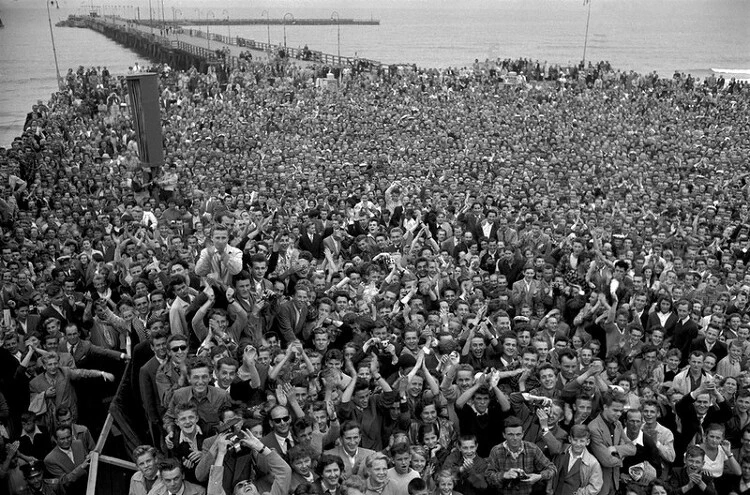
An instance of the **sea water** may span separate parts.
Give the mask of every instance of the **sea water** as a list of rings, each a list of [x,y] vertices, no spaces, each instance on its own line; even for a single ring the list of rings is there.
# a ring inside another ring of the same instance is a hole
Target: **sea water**
[[[208,0],[198,2],[163,0],[165,19],[227,18],[260,18],[264,9],[273,18],[287,17],[286,44],[336,54],[340,47],[341,56],[356,56],[392,63],[406,63],[426,67],[463,67],[476,60],[525,57],[551,63],[572,64],[582,59],[589,7],[580,0],[280,0],[263,4],[239,0],[228,1]],[[657,71],[662,77],[681,71],[704,79],[713,68],[725,72],[727,77],[750,78],[750,0],[591,0],[586,60],[608,60],[616,68],[641,72]],[[40,99],[47,100],[56,83],[45,0],[0,1],[0,16],[7,27],[0,29],[0,146],[8,145],[19,132],[31,105]],[[148,64],[139,55],[92,31],[74,28],[54,28],[60,71],[64,74],[69,67],[107,66],[112,74],[124,74],[133,63]],[[291,18],[329,18],[335,10],[341,18],[375,18],[381,21],[379,26],[298,26]],[[135,0],[127,5],[94,5],[100,13],[127,16],[149,17],[149,0]],[[269,34],[266,25],[247,26],[214,26],[211,31],[266,42]],[[59,8],[51,7],[53,24],[73,13],[88,13],[91,3],[61,0]],[[271,43],[283,44],[284,26],[274,25],[270,27]],[[162,1],[151,0],[152,16],[160,20]]]

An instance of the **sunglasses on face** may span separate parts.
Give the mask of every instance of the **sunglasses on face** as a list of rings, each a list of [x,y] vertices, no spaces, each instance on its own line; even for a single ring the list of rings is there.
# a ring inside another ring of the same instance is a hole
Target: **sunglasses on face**
[[[175,346],[170,348],[171,351],[174,352],[183,351],[187,350],[188,346],[186,345],[181,345],[179,346]]]
[[[283,417],[278,418],[274,418],[270,419],[276,424],[279,424],[287,422],[289,422],[291,418],[289,417],[291,416],[285,416]]]

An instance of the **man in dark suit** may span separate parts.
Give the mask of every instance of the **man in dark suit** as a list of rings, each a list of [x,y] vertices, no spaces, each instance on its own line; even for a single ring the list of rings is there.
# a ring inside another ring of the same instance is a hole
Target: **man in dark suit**
[[[275,323],[276,329],[281,335],[287,344],[302,338],[302,331],[305,325],[307,317],[309,296],[306,289],[302,287],[296,287],[293,298],[289,301],[282,303],[279,307]]]
[[[16,305],[15,309],[16,313],[17,331],[25,336],[31,335],[36,333],[41,322],[41,318],[40,315],[33,314],[29,314],[29,301],[19,300]]]
[[[333,232],[328,236],[323,239],[324,253],[326,248],[331,251],[334,259],[337,259],[341,253],[341,252],[344,247],[344,236],[345,232],[340,226],[338,222],[335,222],[333,228]]]
[[[600,495],[612,495],[618,491],[620,476],[620,468],[623,464],[623,457],[635,455],[636,447],[624,433],[619,419],[622,413],[624,405],[624,398],[608,393],[603,396],[603,411],[588,426],[591,436],[591,450],[602,467],[603,483]]]
[[[732,410],[716,387],[715,383],[710,379],[704,378],[697,389],[685,395],[675,406],[675,411],[682,424],[682,430],[680,435],[675,435],[675,466],[681,465],[688,445],[692,442],[699,445],[703,440],[704,433],[703,429],[712,423],[723,424],[730,420],[732,416]],[[712,407],[711,402],[712,396],[716,402]]]
[[[270,419],[272,431],[266,435],[261,440],[264,445],[275,451],[286,461],[288,460],[287,452],[294,444],[294,440],[291,431],[291,418],[289,410],[284,406],[278,405],[271,410]]]
[[[83,445],[86,453],[93,451],[96,444],[88,428],[84,425],[74,424],[71,412],[69,408],[65,407],[60,407],[55,411],[56,427],[69,426],[73,435],[73,439],[80,441]]]
[[[77,324],[72,322],[65,326],[65,339],[61,341],[58,348],[59,352],[66,352],[72,355],[77,368],[97,368],[101,367],[100,361],[96,360],[101,358],[122,361],[129,359],[127,354],[97,346],[86,340],[80,339],[80,332]]]
[[[80,495],[84,494],[86,489],[86,479],[89,463],[89,457],[81,441],[73,439],[73,434],[70,426],[61,425],[56,428],[55,435],[57,446],[45,457],[44,462],[47,471],[52,477],[56,478],[67,494]]]
[[[705,336],[693,339],[691,344],[690,351],[701,351],[705,353],[711,352],[716,355],[716,363],[728,355],[728,351],[726,344],[718,340],[720,329],[713,325],[709,325],[705,332]]]
[[[41,312],[40,316],[43,323],[49,318],[54,318],[60,321],[60,326],[63,327],[69,322],[74,321],[74,312],[67,299],[61,286],[53,283],[47,287],[47,291],[50,301],[50,305]]]
[[[468,204],[465,204],[464,207],[457,217],[458,222],[460,222],[466,225],[466,231],[469,232],[474,233],[482,220],[484,215],[484,211],[481,203],[475,201],[471,206],[470,211],[468,208]]]
[[[638,292],[633,297],[633,305],[630,310],[630,322],[639,324],[644,331],[649,331],[648,324],[649,314],[647,306],[648,302],[648,295],[644,292]]]
[[[476,224],[473,230],[474,238],[478,240],[484,238],[493,239],[497,240],[497,233],[500,226],[496,221],[497,219],[497,211],[493,209],[490,209],[487,214],[486,218]]]
[[[150,339],[150,347],[154,354],[140,369],[138,377],[138,386],[140,390],[140,396],[148,420],[151,437],[156,446],[161,445],[161,423],[165,410],[160,400],[156,380],[156,375],[160,365],[168,359],[167,340],[168,337],[166,331],[160,330],[151,334]]]
[[[317,228],[314,222],[309,222],[305,224],[305,233],[301,235],[298,241],[298,245],[301,250],[310,252],[315,259],[320,260],[324,259],[323,236],[317,233]]]
[[[667,338],[672,338],[672,347],[680,349],[682,353],[682,361],[680,365],[683,368],[687,363],[690,352],[690,347],[693,340],[698,337],[698,325],[690,317],[689,309],[690,305],[689,301],[682,299],[677,302],[675,306],[678,318],[678,320],[674,328],[673,335],[666,335]]]

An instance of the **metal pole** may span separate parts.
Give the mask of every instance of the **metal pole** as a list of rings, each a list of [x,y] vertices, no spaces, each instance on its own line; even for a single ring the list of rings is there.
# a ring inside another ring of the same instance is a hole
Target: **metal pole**
[[[267,43],[269,46],[269,50],[270,48],[271,43],[270,34],[270,18],[269,13],[266,9],[261,13],[261,17],[264,13],[265,14],[267,19]]]
[[[294,22],[294,18],[293,14],[289,13],[286,13],[283,18],[284,38],[284,48],[285,54],[288,58],[287,48],[287,44],[286,27],[287,16],[291,16],[290,17],[293,23]]]
[[[337,24],[337,52],[339,66],[341,64],[340,43],[340,17],[337,11],[333,11],[331,15],[331,18],[336,20]]]
[[[230,17],[229,13],[225,8],[222,12],[223,16],[224,14],[226,15],[227,27],[228,37],[231,42],[231,36],[230,21]]]
[[[50,0],[45,0],[47,9],[49,26],[50,33],[52,45],[54,60],[55,64],[58,87],[61,91],[64,87],[62,82],[62,78],[60,73],[57,55],[56,50],[56,46],[53,31],[53,27],[51,21],[50,4]]]
[[[153,35],[153,13],[151,0],[149,0],[149,15],[150,25],[149,23],[150,29],[150,34]]]
[[[588,10],[586,27],[585,36],[582,65],[585,69],[585,65],[587,46],[588,34],[589,30],[589,26],[591,10],[591,4],[592,4],[591,0],[588,0]]]
[[[164,0],[161,0],[161,4],[162,22],[162,28],[166,31],[165,15],[164,8]]]
[[[210,41],[210,26],[208,21],[208,17],[210,13],[213,19],[215,19],[215,15],[212,10],[208,10],[206,15],[207,25],[206,23],[207,31],[207,40],[208,42],[207,47],[209,51],[211,50]]]

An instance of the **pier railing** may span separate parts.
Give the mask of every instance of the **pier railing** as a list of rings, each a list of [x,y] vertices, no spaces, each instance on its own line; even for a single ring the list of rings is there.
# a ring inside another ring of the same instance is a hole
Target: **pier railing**
[[[355,65],[363,63],[375,67],[382,65],[379,61],[355,57],[340,56],[313,50],[281,46],[239,37],[230,37],[217,33],[208,32],[199,29],[170,27],[172,33],[216,41],[231,46],[277,54],[283,51],[287,58],[335,66]],[[84,24],[98,31],[102,30],[105,25],[119,29],[174,49],[178,49],[206,59],[211,62],[226,61],[231,67],[239,67],[241,60],[237,56],[229,54],[221,55],[219,50],[211,50],[179,39],[175,40],[159,34],[146,32],[128,25],[128,20],[115,17],[95,17],[83,16],[79,17],[71,16],[69,20]]]
[[[216,41],[230,45],[239,47],[267,52],[277,52],[284,50],[287,57],[295,59],[322,63],[328,65],[349,65],[359,62],[364,62],[376,66],[381,65],[380,62],[368,59],[333,55],[319,51],[288,47],[281,46],[239,37],[229,37],[216,33],[207,33],[198,29],[183,29],[183,32],[195,37],[204,38],[210,37],[211,41]]]

